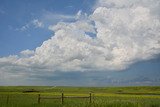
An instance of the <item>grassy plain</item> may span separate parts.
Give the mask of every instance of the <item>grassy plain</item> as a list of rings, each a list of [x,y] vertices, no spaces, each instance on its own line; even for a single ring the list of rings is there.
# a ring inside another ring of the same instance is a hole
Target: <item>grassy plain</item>
[[[0,86],[0,107],[160,107],[160,86],[153,86],[133,87],[62,87],[42,86]],[[62,105],[60,99],[42,99],[40,104],[37,103],[38,94],[41,94],[41,96],[61,96],[61,92],[64,92],[64,96],[89,96],[89,92],[92,92],[94,96],[91,104],[89,103],[89,99],[64,99],[64,104]],[[30,90],[39,91],[37,92],[23,92]]]

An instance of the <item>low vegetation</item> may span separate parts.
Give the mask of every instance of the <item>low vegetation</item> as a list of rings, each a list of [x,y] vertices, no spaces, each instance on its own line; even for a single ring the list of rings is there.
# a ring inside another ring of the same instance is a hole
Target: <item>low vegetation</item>
[[[160,86],[156,86],[152,87],[151,86],[135,87],[61,87],[41,86],[5,86],[1,86],[0,89],[0,107],[160,107]],[[90,91],[91,93],[92,91],[92,103],[90,104],[88,99],[65,99],[63,105],[61,104],[61,100],[59,99],[42,99],[41,103],[39,105],[37,98],[38,98],[38,94],[41,94],[43,96],[60,96],[63,91],[65,96],[88,96]]]

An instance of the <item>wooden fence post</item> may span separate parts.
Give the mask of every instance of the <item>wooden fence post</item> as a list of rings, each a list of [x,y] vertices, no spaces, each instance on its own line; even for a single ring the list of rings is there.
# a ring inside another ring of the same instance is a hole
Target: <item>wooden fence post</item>
[[[92,98],[91,93],[90,91],[89,97],[90,103],[92,102]]]
[[[64,95],[62,91],[62,96],[61,99],[63,105],[64,102]]]
[[[92,95],[92,101],[94,104],[95,97],[93,92]]]
[[[38,94],[38,105],[40,102],[40,98],[41,100],[40,95],[40,94]]]
[[[9,95],[7,95],[7,105],[9,102]]]

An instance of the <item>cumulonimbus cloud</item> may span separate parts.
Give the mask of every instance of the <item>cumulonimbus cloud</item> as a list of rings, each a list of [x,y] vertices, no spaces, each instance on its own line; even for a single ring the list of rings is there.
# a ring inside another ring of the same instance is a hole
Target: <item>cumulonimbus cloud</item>
[[[160,4],[159,0],[98,0],[95,6],[96,8],[92,15],[83,14],[82,12],[78,12],[78,17],[75,22],[60,22],[56,25],[52,25],[48,28],[53,31],[54,35],[48,40],[44,41],[42,45],[34,50],[27,50],[23,51],[18,55],[0,58],[0,72],[12,72],[13,69],[18,69],[22,71],[26,71],[30,72],[37,71],[49,71],[47,72],[56,71],[95,71],[116,70],[120,70],[124,69],[133,63],[139,61],[154,58],[154,56],[160,53],[160,17],[159,12],[160,8]]]

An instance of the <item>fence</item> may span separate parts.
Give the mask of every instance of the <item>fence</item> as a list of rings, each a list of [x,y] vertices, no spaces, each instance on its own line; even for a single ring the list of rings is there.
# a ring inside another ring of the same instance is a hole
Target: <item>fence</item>
[[[89,103],[92,103],[92,93],[89,93],[89,96],[64,96],[64,93],[62,93],[61,96],[57,97],[53,97],[41,96],[42,95],[38,94],[38,103],[42,102],[41,101],[41,99],[61,99],[61,103],[64,104],[64,99],[69,98],[76,98],[81,99],[88,98],[89,99]]]

